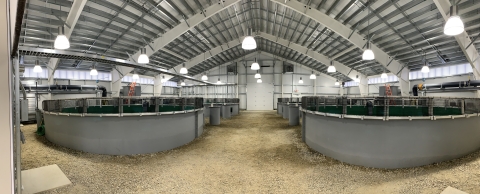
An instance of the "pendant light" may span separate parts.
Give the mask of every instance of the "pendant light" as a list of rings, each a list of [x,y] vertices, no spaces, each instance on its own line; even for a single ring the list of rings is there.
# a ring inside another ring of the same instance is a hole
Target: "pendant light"
[[[388,76],[384,71],[381,75],[382,80],[383,79],[387,79],[388,77]]]
[[[90,75],[93,76],[97,76],[98,75],[98,71],[96,69],[94,65],[90,72]]]
[[[133,80],[139,80],[139,75],[136,73],[134,73],[132,77]]]
[[[221,84],[220,78],[218,78],[217,84]]]
[[[67,49],[71,46],[70,45],[68,38],[65,35],[65,31],[64,26],[60,26],[59,28],[58,26],[58,34],[55,40],[54,44],[54,48],[57,49]]]
[[[252,50],[257,48],[257,45],[255,40],[253,36],[252,35],[252,30],[250,27],[247,32],[247,35],[244,39],[242,43],[242,48],[245,50]]]
[[[166,81],[165,76],[162,76],[161,83],[163,83],[167,82],[167,79]]]
[[[332,62],[331,60],[330,65],[327,70],[327,72],[332,73],[336,72],[336,69],[334,65],[333,64],[333,60]]]
[[[257,63],[257,59],[256,57],[254,63],[252,63],[251,70],[259,70],[260,68],[259,64]]]
[[[33,72],[37,73],[41,73],[43,70],[39,64],[39,60],[36,60],[35,63],[35,65],[33,69]]]
[[[205,73],[204,73],[201,78],[201,80],[206,81],[208,80],[207,74]]]
[[[146,54],[146,48],[141,48],[140,51],[141,53],[138,58],[137,61],[140,64],[145,64],[149,63],[149,58]]]
[[[299,84],[303,84],[304,83],[302,79],[302,77],[300,77],[299,82]]]
[[[429,73],[429,69],[426,57],[426,53],[424,53],[424,65],[421,70],[422,73]]]
[[[451,5],[453,6],[450,6],[450,16],[447,21],[444,27],[444,34],[449,36],[453,36],[461,34],[463,31],[464,33],[464,26],[463,22],[460,17],[460,16],[457,15],[457,10],[458,8],[459,7]]]
[[[316,79],[316,75],[315,75],[313,70],[311,76],[310,74],[310,79]]]
[[[357,77],[353,80],[358,83],[360,82],[359,76],[357,74],[356,76]]]
[[[257,72],[254,77],[255,78],[259,79],[260,77],[261,79],[261,75],[258,73],[258,69]]]
[[[183,62],[182,67],[180,70],[180,74],[188,74],[188,71],[186,67],[185,66],[185,62],[184,64]]]
[[[186,85],[183,79],[180,85],[183,86],[185,86]]]
[[[335,83],[336,86],[340,85],[339,81],[337,79]]]
[[[262,83],[262,80],[261,79],[257,79],[257,83]]]
[[[367,37],[368,39],[366,44],[367,48],[364,52],[362,56],[362,59],[365,60],[371,60],[375,59],[374,53],[373,52],[370,48],[370,39],[371,37],[369,35],[369,28],[368,31]],[[368,23],[367,27],[369,27],[369,18],[367,22]],[[369,13],[370,15],[370,11],[369,9]]]

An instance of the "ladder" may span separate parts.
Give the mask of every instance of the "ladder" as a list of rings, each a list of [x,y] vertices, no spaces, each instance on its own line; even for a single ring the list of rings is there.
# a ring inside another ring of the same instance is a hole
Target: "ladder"
[[[132,82],[130,85],[130,87],[128,95],[130,97],[134,95],[135,91],[136,82]]]
[[[391,97],[392,96],[392,92],[391,89],[390,84],[385,84],[385,92],[387,97]],[[389,101],[390,106],[391,105],[395,105],[395,101],[391,99]]]

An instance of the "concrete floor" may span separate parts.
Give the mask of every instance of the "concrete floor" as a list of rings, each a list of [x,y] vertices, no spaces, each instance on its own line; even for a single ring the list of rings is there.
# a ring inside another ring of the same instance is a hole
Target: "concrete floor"
[[[480,193],[480,153],[476,152],[458,160],[416,168],[392,170],[372,169],[345,164],[322,155],[309,149],[301,140],[300,126],[288,127],[288,121],[276,115],[276,111],[243,111],[240,115],[228,120],[223,120],[220,126],[205,126],[206,131],[202,136],[189,144],[173,150],[151,154],[131,156],[112,156],[91,154],[73,150],[54,145],[45,139],[34,134],[35,125],[23,126],[27,142],[22,148],[22,168],[29,169],[53,164],[57,164],[71,181],[71,185],[53,190],[45,193],[337,193],[441,193],[448,185],[469,193]]]

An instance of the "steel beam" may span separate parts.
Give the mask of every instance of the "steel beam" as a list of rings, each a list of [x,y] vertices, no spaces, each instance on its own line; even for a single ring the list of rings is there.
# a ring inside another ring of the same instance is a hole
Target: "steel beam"
[[[272,1],[287,7],[295,11],[308,17],[317,22],[330,29],[337,34],[350,42],[361,50],[367,41],[363,36],[355,32],[351,33],[352,29],[331,17],[316,9],[312,9],[304,10],[304,6],[306,5],[301,2],[297,1],[272,0]],[[396,76],[398,76],[401,88],[402,96],[409,96],[409,71],[407,68],[403,68],[403,65],[399,61],[395,60],[387,67],[386,66],[386,62],[390,57],[388,54],[376,46],[372,44],[371,48],[375,54],[375,59],[389,70],[391,72],[398,72],[399,70],[403,70]]]
[[[87,1],[88,0],[74,0],[64,25],[65,31],[65,36],[69,39],[72,33],[85,5]],[[55,71],[57,68],[59,64],[60,59],[56,58],[51,58],[48,63],[48,82],[53,85],[53,79]]]

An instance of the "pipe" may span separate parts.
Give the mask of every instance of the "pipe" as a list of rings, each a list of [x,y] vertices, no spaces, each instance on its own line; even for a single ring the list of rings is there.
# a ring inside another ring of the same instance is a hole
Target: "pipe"
[[[32,91],[32,88],[34,88],[34,91],[45,90],[49,91],[49,92],[53,90],[102,90],[102,97],[107,97],[107,91],[105,87],[100,85],[26,85],[23,87],[29,88],[29,91]]]
[[[414,96],[418,96],[418,91],[431,89],[432,88],[438,89],[453,88],[454,88],[475,87],[480,86],[480,80],[467,80],[469,81],[450,82],[446,82],[438,84],[417,84],[412,87],[412,92]]]
[[[21,138],[20,117],[20,96],[19,98],[20,90],[20,84],[21,86],[19,75],[19,63],[18,56],[13,59],[14,62],[15,80],[15,131],[16,154],[16,166],[17,188],[17,193],[20,194],[22,193],[22,187],[21,168]]]

